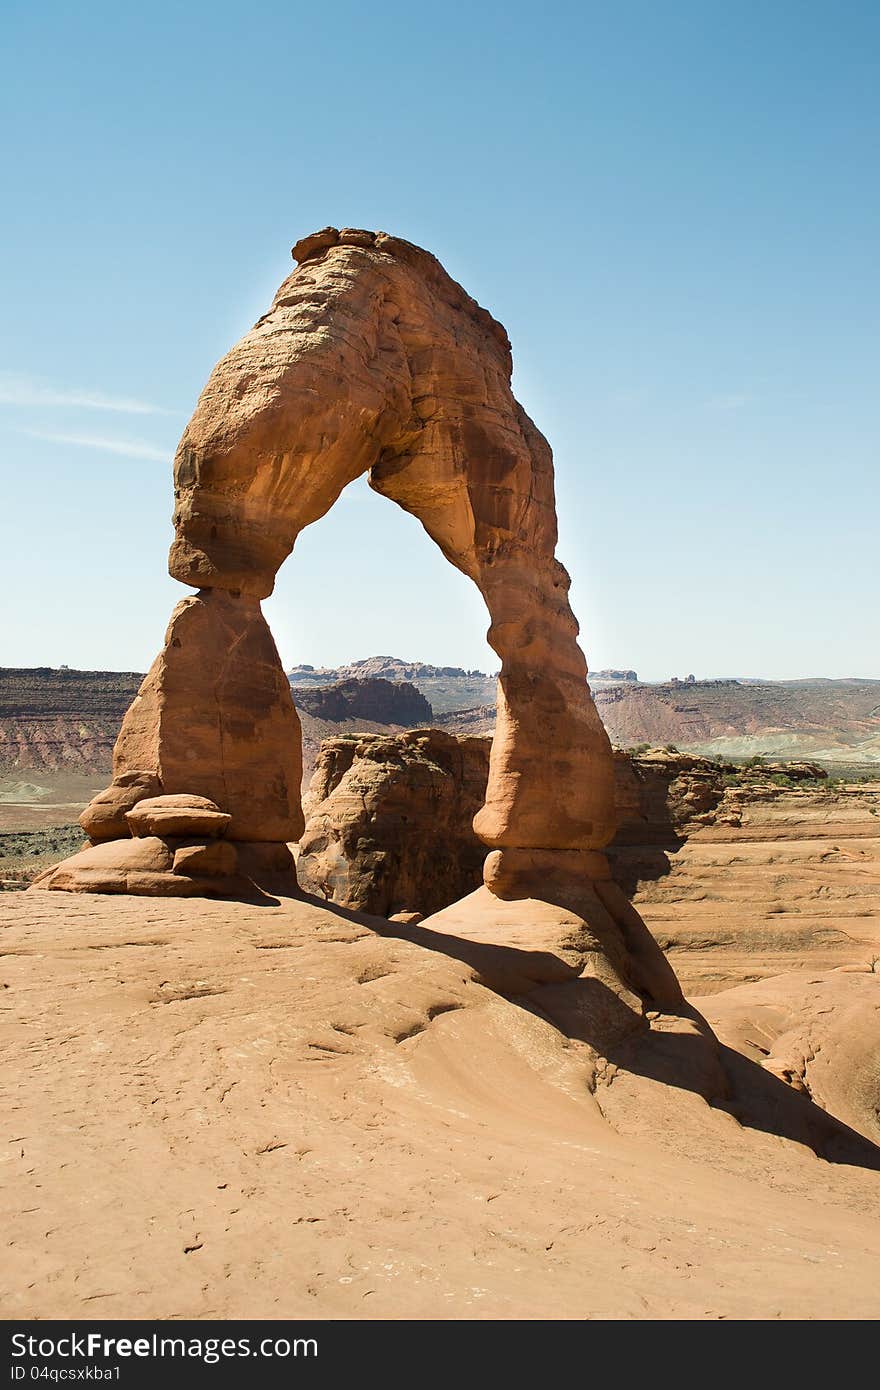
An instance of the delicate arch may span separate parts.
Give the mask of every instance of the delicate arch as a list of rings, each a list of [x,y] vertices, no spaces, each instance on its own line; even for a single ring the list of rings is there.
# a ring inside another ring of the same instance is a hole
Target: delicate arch
[[[598,978],[625,995],[632,984],[656,1001],[677,1007],[681,998],[675,977],[655,942],[613,881],[602,849],[615,831],[612,750],[591,698],[568,595],[569,577],[555,558],[556,524],[551,450],[510,392],[511,360],[507,334],[425,251],[382,233],[326,229],[293,248],[298,264],[266,314],[213,370],[175,457],[175,534],[169,572],[197,590],[173,611],[163,647],[126,715],[114,751],[114,780],[80,817],[92,846],[47,873],[35,886],[62,890],[224,896],[296,888],[288,842],[302,835],[300,728],[287,680],[260,606],[301,530],[327,512],[347,484],[366,471],[373,487],[416,516],[449,561],[477,583],[490,613],[489,641],[502,661],[486,800],[473,825],[489,849],[483,879],[504,933],[505,901],[538,898],[559,908]]]
[[[474,825],[490,848],[594,849],[606,844],[614,829],[611,751],[586,685],[586,664],[576,641],[577,625],[568,604],[568,575],[554,557],[557,534],[551,450],[512,394],[510,346],[505,331],[425,251],[387,235],[327,229],[293,248],[300,265],[281,287],[267,315],[217,364],[185,432],[175,462],[176,510],[170,572],[184,583],[258,600],[271,593],[278,568],[304,528],[327,512],[348,482],[368,471],[371,486],[416,516],[450,562],[475,581],[492,616],[488,640],[501,659],[497,728],[485,806]]]

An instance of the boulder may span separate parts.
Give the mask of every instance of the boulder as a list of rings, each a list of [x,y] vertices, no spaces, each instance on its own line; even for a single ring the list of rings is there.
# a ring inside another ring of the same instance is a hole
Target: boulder
[[[194,876],[207,876],[211,877],[235,874],[237,869],[238,858],[235,846],[230,841],[215,839],[202,842],[182,845],[175,849],[173,863],[173,873]]]
[[[86,834],[93,843],[117,839],[127,836],[131,833],[126,816],[140,801],[160,795],[162,789],[157,774],[148,771],[134,770],[118,775],[108,789],[98,794],[90,803],[79,817],[79,823]]]
[[[227,833],[232,817],[208,798],[192,795],[177,794],[148,798],[140,802],[125,816],[132,836],[194,837],[217,838]]]
[[[102,842],[88,847],[48,870],[34,881],[31,888],[86,892],[129,892],[129,874],[156,876],[170,875],[173,861],[173,852],[163,840],[153,835],[137,838]]]
[[[483,799],[488,771],[489,739],[457,737],[437,730],[420,730],[391,735],[372,735],[324,740],[305,803],[309,814],[296,868],[301,887],[340,904],[398,920],[412,920],[413,914],[435,911],[469,892],[480,880],[485,848],[473,833],[472,820]]]

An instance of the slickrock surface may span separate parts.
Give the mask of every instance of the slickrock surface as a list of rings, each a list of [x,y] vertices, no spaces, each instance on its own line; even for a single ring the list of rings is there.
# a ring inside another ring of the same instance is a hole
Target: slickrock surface
[[[754,1060],[715,1046],[698,1024],[660,1015],[648,1025],[621,1001],[596,1009],[597,980],[579,976],[585,958],[564,921],[545,905],[514,904],[501,923],[481,898],[469,907],[469,937],[455,931],[454,911],[410,929],[363,919],[305,901],[283,900],[278,907],[39,893],[7,896],[2,904],[3,1106],[9,1121],[2,1200],[2,1306],[6,1317],[697,1318],[873,1318],[880,1314],[880,1154]],[[811,974],[810,1046],[859,1031],[860,1010],[876,1007],[880,976]],[[865,1128],[871,1095],[840,1097],[849,1126]],[[740,1011],[750,1019],[763,1001],[751,994]],[[807,1133],[828,1157],[820,1160],[802,1141]]]
[[[741,982],[757,981],[807,965],[823,971],[846,965],[869,967],[880,950],[880,782],[824,787],[820,784],[790,788],[757,782],[729,787],[706,824],[692,824],[681,839],[661,844],[615,848],[612,854],[616,879],[634,893],[633,903],[666,952],[687,992],[705,994]]]
[[[697,1002],[711,1022],[719,1039],[817,1103],[824,1109],[880,1144],[880,976],[876,969],[876,955],[880,948],[880,930],[874,929],[874,968],[844,967],[831,972],[811,969],[765,979],[756,984],[729,989]]]
[[[477,738],[460,740],[430,728],[389,736],[331,739],[324,742],[304,808],[308,818],[296,868],[301,885],[323,898],[382,916],[411,911],[426,915],[469,893],[481,882],[485,847],[478,841],[472,827],[473,818],[483,801],[488,771],[490,740]]]

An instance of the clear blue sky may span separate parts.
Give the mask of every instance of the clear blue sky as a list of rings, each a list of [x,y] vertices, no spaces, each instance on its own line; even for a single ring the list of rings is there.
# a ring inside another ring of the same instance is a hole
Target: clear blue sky
[[[0,664],[144,669],[159,648],[171,605],[186,592],[167,577],[173,448],[213,363],[255,320],[290,267],[289,246],[327,223],[386,229],[428,247],[508,328],[514,347],[516,392],[555,448],[561,557],[573,576],[572,598],[591,666],[632,666],[649,679],[688,674],[880,676],[878,397],[880,5],[849,0],[670,0],[666,3],[375,3],[126,4],[6,4],[0,101],[5,132],[0,415],[4,486],[2,580],[7,600]],[[442,559],[412,519],[357,484],[299,543],[266,610],[285,662],[335,663],[376,653],[494,669],[480,597]]]

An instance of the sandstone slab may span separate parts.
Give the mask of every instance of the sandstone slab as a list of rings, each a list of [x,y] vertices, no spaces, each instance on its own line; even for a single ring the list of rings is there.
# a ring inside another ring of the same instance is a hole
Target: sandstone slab
[[[174,850],[173,873],[191,876],[222,876],[235,874],[238,864],[238,855],[235,847],[230,841],[214,839],[207,842],[181,845]]]
[[[125,837],[131,833],[126,817],[139,801],[161,794],[161,784],[155,772],[135,770],[119,775],[107,789],[94,798],[79,818],[80,825],[93,843]]]
[[[135,836],[161,835],[167,837],[183,837],[188,836],[214,838],[225,835],[233,818],[227,813],[222,811],[216,803],[205,797],[176,794],[144,799],[125,815],[131,834]]]

